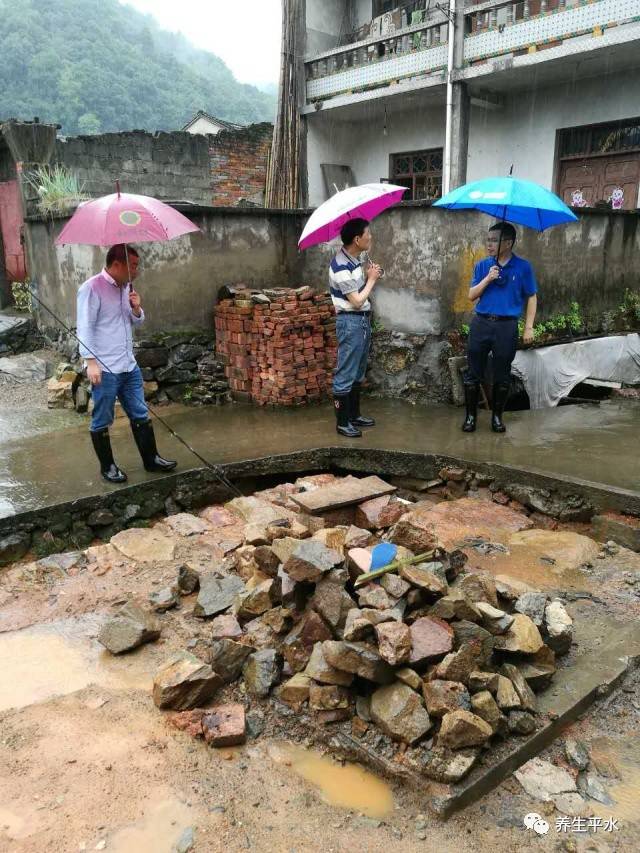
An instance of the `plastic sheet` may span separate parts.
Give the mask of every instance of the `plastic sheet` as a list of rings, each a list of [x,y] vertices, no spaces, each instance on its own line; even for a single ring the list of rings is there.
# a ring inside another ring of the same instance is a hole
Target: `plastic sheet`
[[[531,408],[536,409],[557,406],[559,401],[568,395],[576,385],[588,378],[634,384],[640,383],[640,335],[634,333],[533,349],[518,351],[512,365],[512,373],[521,379],[529,396]]]

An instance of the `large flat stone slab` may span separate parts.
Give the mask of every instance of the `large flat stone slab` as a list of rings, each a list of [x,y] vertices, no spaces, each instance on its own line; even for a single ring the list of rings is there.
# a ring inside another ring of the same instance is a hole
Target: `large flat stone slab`
[[[441,546],[448,550],[464,546],[466,539],[476,540],[483,539],[495,543],[505,544],[512,534],[533,527],[533,522],[522,513],[490,501],[467,498],[460,499],[435,505],[424,503],[412,511],[412,516],[425,523],[431,523]]]
[[[168,561],[174,558],[175,542],[154,529],[132,528],[118,533],[111,538],[110,543],[128,558],[139,562]]]
[[[535,529],[518,531],[503,539],[507,551],[503,553],[498,552],[487,555],[478,554],[472,549],[474,565],[498,575],[506,575],[526,583],[536,589],[589,590],[592,584],[589,574],[582,569],[584,564],[593,563],[597,558],[600,547],[593,539],[571,531],[555,531]]]
[[[39,381],[43,381],[51,376],[53,372],[53,365],[40,357],[26,352],[25,354],[8,357],[0,358],[0,373],[8,375],[20,382]]]
[[[347,477],[335,484],[330,484],[311,491],[291,495],[291,499],[306,511],[312,514],[316,514],[346,506],[357,504],[396,491],[395,487],[375,475],[362,478]]]

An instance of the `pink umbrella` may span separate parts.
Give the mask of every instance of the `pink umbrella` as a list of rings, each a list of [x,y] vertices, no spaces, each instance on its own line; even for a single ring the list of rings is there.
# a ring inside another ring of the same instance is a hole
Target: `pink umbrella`
[[[116,193],[82,203],[62,230],[56,241],[56,245],[79,244],[106,246],[121,244],[171,240],[185,234],[201,230],[194,223],[165,203],[148,196],[120,193],[119,188]]]
[[[388,208],[400,202],[408,188],[391,184],[371,183],[345,189],[337,193],[317,208],[309,219],[298,242],[299,249],[305,249],[323,242],[328,242],[338,236],[342,227],[349,219],[360,218],[371,220]]]

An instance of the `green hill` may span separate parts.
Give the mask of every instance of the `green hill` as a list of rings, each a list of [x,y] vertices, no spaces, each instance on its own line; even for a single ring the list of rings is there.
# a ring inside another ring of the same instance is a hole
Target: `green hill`
[[[276,103],[273,96],[237,82],[224,62],[214,55],[194,48],[184,37],[161,30],[151,18],[113,0],[0,0],[0,43],[4,60],[0,64],[0,120],[10,118],[30,119],[38,115],[41,121],[61,124],[63,133],[72,134],[131,129],[170,130],[180,129],[199,108],[228,121],[242,123],[274,120]]]

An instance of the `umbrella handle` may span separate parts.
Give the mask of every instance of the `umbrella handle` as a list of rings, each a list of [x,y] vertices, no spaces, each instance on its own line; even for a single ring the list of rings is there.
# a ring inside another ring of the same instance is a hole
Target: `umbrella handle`
[[[371,257],[369,256],[368,252],[363,252],[362,255],[364,261],[370,264],[375,264],[375,263]],[[381,271],[380,278],[383,278],[385,275],[385,269],[382,267],[380,267]]]

